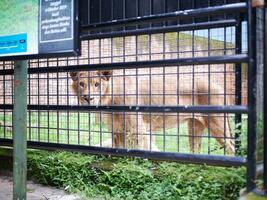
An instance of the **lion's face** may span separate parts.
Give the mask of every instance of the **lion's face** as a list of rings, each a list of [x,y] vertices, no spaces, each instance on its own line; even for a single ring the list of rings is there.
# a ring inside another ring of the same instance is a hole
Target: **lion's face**
[[[79,100],[82,105],[86,105],[90,104],[93,105],[97,105],[104,104],[103,100],[105,95],[109,94],[109,80],[111,76],[112,71],[98,71],[96,72],[71,72],[70,75],[73,81],[72,84],[72,88],[75,93],[79,98]]]

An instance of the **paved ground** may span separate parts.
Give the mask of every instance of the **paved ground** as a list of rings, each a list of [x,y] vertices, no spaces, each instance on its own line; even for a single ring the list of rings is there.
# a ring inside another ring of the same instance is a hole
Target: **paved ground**
[[[30,180],[27,184],[27,200],[81,200],[83,199],[75,195],[70,195],[66,194],[63,190],[60,190],[55,188],[44,186],[39,184],[35,184],[31,181]],[[0,200],[13,200],[12,195],[13,185],[12,180],[10,176],[0,176]]]

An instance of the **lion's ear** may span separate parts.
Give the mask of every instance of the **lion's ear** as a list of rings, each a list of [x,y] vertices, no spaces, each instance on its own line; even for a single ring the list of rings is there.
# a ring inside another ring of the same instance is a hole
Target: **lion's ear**
[[[111,70],[107,70],[105,71],[101,71],[101,78],[106,81],[109,81],[112,75],[112,71]]]
[[[77,81],[78,79],[78,74],[80,73],[76,72],[70,72],[70,77],[71,77],[73,81]]]

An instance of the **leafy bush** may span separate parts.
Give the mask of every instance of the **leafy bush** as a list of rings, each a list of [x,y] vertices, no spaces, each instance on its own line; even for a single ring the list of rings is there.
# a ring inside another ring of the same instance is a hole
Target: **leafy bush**
[[[59,187],[64,187],[67,191],[75,193],[83,193],[87,199],[93,198],[110,199],[125,199],[129,200],[133,199],[148,200],[229,200],[233,200],[238,198],[239,191],[245,184],[245,172],[244,168],[227,168],[203,166],[176,164],[178,163],[154,162],[136,158],[122,158],[99,156],[90,156],[76,153],[58,152],[30,151],[28,157],[28,162],[29,176],[36,179],[40,182],[46,184]]]

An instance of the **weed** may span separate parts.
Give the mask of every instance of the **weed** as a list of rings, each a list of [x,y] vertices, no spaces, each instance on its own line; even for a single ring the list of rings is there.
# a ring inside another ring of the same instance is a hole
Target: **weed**
[[[244,168],[227,168],[189,165],[185,165],[176,163],[156,162],[143,159],[133,158],[122,158],[103,156],[90,156],[77,153],[57,152],[31,151],[28,155],[28,162],[29,176],[34,178],[42,183],[65,188],[68,192],[81,193],[87,198],[118,199],[123,199],[132,200],[136,199],[147,200],[158,200],[162,199],[175,200],[234,200],[238,198],[240,189],[245,186],[245,172]]]

